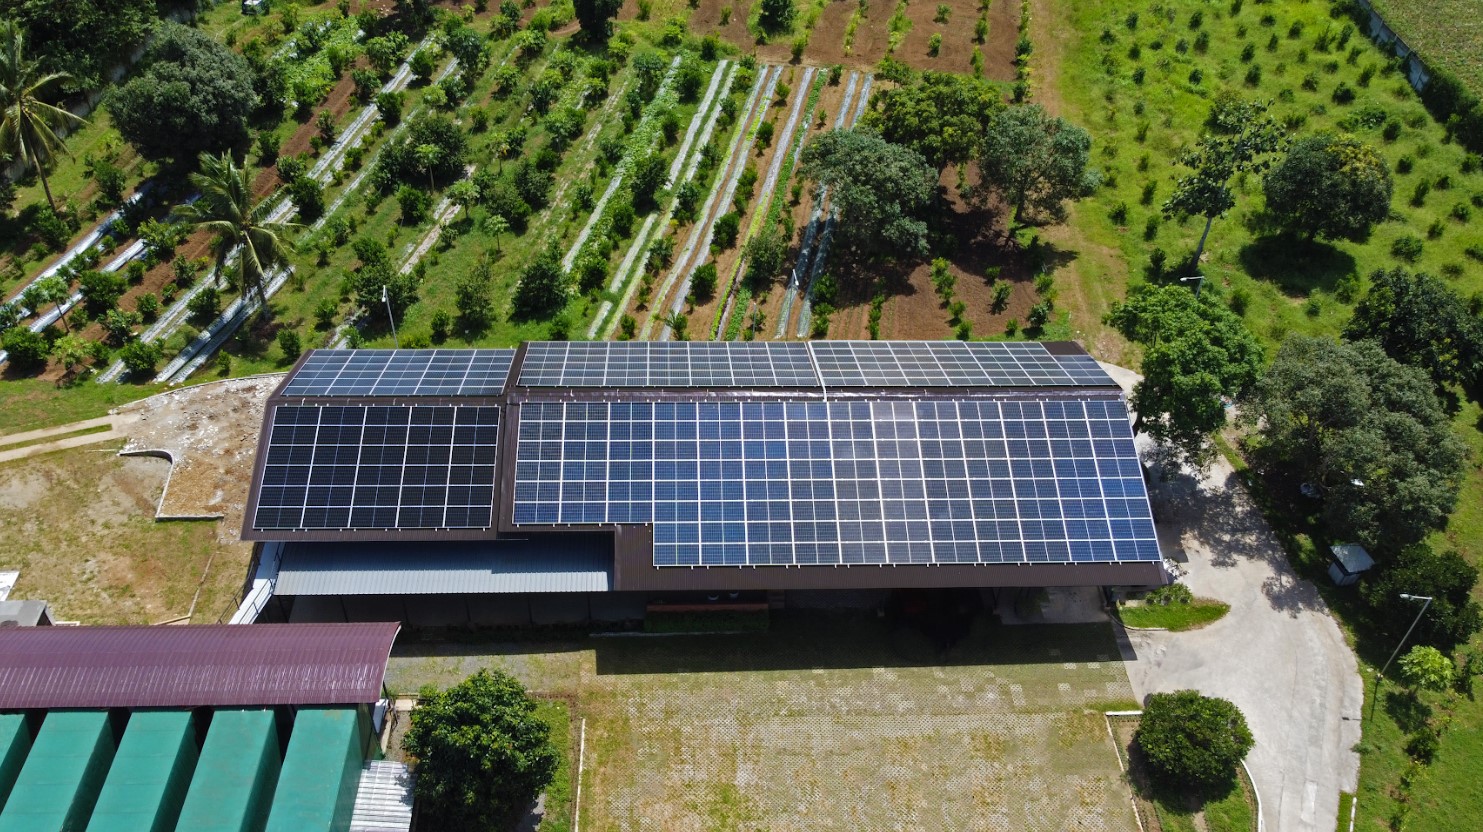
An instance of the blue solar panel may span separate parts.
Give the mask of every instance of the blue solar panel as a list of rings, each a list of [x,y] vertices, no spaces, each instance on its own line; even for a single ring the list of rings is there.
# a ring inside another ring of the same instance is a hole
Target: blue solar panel
[[[1055,355],[1039,342],[885,341],[820,341],[809,343],[824,387],[905,387],[1114,386],[1114,382],[1089,355]]]
[[[1116,399],[956,400],[543,402],[520,406],[513,509],[514,524],[653,524],[656,566],[1101,562],[1158,560],[1159,552],[1126,408]]]
[[[274,408],[263,452],[265,460],[252,526],[258,530],[450,529],[487,528],[491,525],[499,417],[498,407],[458,406],[369,406],[281,405]]]
[[[531,387],[599,387],[603,388],[708,387],[819,387],[806,344],[794,342],[627,342],[531,342],[527,347],[520,374],[520,385]]]
[[[511,349],[459,350],[315,350],[285,385],[282,395],[288,397],[373,396],[492,396],[502,394],[516,352]]]

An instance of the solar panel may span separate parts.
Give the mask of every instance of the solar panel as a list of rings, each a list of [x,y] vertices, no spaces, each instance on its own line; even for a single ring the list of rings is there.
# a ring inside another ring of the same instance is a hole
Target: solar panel
[[[992,400],[934,400],[541,402],[520,405],[512,520],[516,524],[653,524],[656,566],[905,564],[1158,561],[1153,523],[1124,405],[1116,399]]]
[[[885,341],[820,341],[809,344],[825,387],[883,387],[1056,386],[1113,385],[1111,378],[1087,355],[1064,356],[1052,354],[1039,342]]]
[[[643,388],[670,387],[725,387],[730,388],[819,387],[806,344],[794,342],[535,342],[528,344],[518,383],[530,387],[620,387]]]
[[[266,458],[252,526],[257,530],[446,529],[487,528],[491,526],[499,413],[498,407],[406,405],[371,406],[281,405],[275,408],[263,452]]]
[[[289,397],[374,396],[488,396],[502,394],[516,352],[511,349],[455,350],[315,350],[287,383],[282,395]]]

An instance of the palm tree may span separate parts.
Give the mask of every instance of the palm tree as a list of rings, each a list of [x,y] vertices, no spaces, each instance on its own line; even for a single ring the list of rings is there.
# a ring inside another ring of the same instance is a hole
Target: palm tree
[[[25,32],[11,20],[0,20],[0,106],[4,107],[0,120],[0,148],[36,168],[49,206],[56,211],[46,174],[46,162],[58,150],[70,156],[62,139],[55,132],[59,127],[84,124],[85,120],[64,109],[41,101],[37,96],[48,85],[71,78],[67,72],[56,72],[40,76],[37,64],[25,58]]]
[[[191,174],[190,179],[201,195],[195,202],[177,207],[176,214],[183,221],[195,223],[198,229],[213,232],[217,237],[214,276],[219,277],[231,252],[240,247],[239,260],[243,292],[255,294],[267,310],[264,277],[267,272],[287,259],[289,250],[286,239],[289,232],[303,227],[296,223],[269,220],[267,204],[260,202],[254,205],[249,170],[238,167],[228,152],[218,157],[202,153],[199,172]]]

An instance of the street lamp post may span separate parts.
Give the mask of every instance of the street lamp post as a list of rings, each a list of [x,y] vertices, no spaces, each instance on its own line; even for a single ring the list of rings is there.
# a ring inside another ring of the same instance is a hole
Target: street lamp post
[[[1411,634],[1434,599],[1430,596],[1423,596],[1406,593],[1400,593],[1399,598],[1410,601],[1423,600],[1424,604],[1414,620],[1397,645],[1395,649],[1377,674],[1372,702],[1371,719],[1373,718],[1375,706],[1378,701],[1379,686],[1384,674],[1399,653],[1407,639]]]
[[[390,304],[386,285],[383,283],[381,295],[386,307],[394,341],[394,347],[399,350],[399,339],[397,333],[391,304]]]
[[[1181,277],[1179,282],[1197,281],[1194,290],[1195,297],[1198,298],[1206,276],[1200,275],[1192,275],[1194,276]]]

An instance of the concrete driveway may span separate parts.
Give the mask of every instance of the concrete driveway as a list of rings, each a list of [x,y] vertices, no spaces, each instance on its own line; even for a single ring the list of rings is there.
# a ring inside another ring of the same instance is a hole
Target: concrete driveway
[[[1266,828],[1272,832],[1329,831],[1335,829],[1339,792],[1356,789],[1360,757],[1351,749],[1359,741],[1364,694],[1356,660],[1312,583],[1296,578],[1281,547],[1228,462],[1223,457],[1199,476],[1185,470],[1161,480],[1155,475],[1150,494],[1166,557],[1187,557],[1185,582],[1195,594],[1230,603],[1230,614],[1203,629],[1183,633],[1127,631],[1126,664],[1136,696],[1189,688],[1229,699],[1244,712],[1257,742],[1247,761],[1261,798]],[[1138,378],[1124,369],[1113,376],[1128,387]]]

